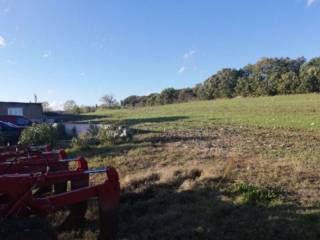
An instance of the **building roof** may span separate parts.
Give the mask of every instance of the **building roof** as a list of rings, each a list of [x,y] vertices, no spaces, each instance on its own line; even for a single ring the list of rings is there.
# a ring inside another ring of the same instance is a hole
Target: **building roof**
[[[23,105],[21,104],[26,105],[41,105],[42,103],[27,102],[10,102],[0,101],[0,104],[19,104]]]

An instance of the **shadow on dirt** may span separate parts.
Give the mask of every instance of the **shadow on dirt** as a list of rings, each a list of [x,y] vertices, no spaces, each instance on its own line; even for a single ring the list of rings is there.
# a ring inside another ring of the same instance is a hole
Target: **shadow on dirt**
[[[319,214],[300,214],[297,212],[302,212],[316,210],[320,209],[302,209],[298,207],[285,205],[277,206],[250,204],[235,205],[232,201],[227,201],[228,194],[216,188],[219,179],[212,179],[200,182],[188,190],[180,190],[186,181],[191,182],[199,177],[199,172],[194,171],[186,175],[182,174],[177,174],[173,180],[165,183],[157,183],[158,178],[154,177],[140,180],[137,185],[134,181],[128,188],[123,190],[121,201],[120,220],[120,239],[232,239],[236,240],[243,239],[319,239],[320,235],[319,222],[320,218]]]
[[[87,158],[98,158],[98,157],[102,158],[108,156],[116,157],[117,156],[121,156],[127,154],[130,150],[142,147],[140,146],[132,143],[128,143],[126,144],[116,145],[96,146],[98,147],[93,146],[88,148],[84,150],[77,149],[73,149],[69,152],[69,156],[71,157],[75,157],[80,155]],[[148,145],[143,145],[146,146],[150,146]]]
[[[176,172],[172,180],[165,182],[160,182],[160,176],[154,173],[148,177],[134,181],[122,191],[119,215],[119,239],[137,239],[141,240],[150,239],[214,239],[229,240],[284,239],[307,239],[314,240],[319,239],[320,235],[319,221],[320,222],[319,208],[306,208],[290,205],[255,204],[251,203],[237,205],[228,199],[236,197],[234,193],[226,191],[223,184],[228,184],[226,180],[218,187],[221,182],[220,178],[197,181],[201,174],[201,170],[192,170],[188,172]],[[84,231],[98,232],[98,220],[88,220]],[[196,182],[192,187],[184,189],[186,182]]]

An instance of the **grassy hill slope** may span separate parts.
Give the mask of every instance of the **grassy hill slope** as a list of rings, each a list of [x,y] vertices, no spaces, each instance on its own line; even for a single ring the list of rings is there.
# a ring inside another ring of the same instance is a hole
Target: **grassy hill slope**
[[[303,94],[299,95],[295,95],[268,97],[247,98],[221,99],[210,101],[201,101],[152,107],[148,107],[132,109],[109,110],[92,114],[109,117],[105,120],[120,120],[132,123],[144,122],[144,118],[153,118],[156,123],[156,117],[161,123],[161,118],[181,118],[179,122],[183,123],[187,126],[205,125],[209,123],[236,124],[240,124],[265,127],[278,127],[302,129],[307,129],[311,130],[320,129],[320,94]]]

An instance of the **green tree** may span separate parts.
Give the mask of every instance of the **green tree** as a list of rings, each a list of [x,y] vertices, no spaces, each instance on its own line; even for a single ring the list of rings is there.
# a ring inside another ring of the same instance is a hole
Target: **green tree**
[[[124,99],[121,103],[122,106],[127,107],[135,107],[140,101],[140,97],[135,95],[131,95],[133,96],[130,96]]]
[[[160,104],[159,100],[160,102],[159,98],[160,100],[159,94],[155,93],[154,94],[150,94],[147,98],[146,103],[147,106],[153,106],[158,105]]]
[[[238,79],[237,85],[235,89],[236,93],[236,95],[245,96],[243,97],[251,96],[255,95],[256,89],[256,83],[254,78],[246,76],[247,77],[242,77]]]
[[[298,93],[299,91],[298,89],[301,84],[301,82],[299,76],[294,72],[291,71],[283,74],[282,74],[279,80],[277,89],[279,94],[289,94]]]
[[[187,102],[195,99],[195,94],[191,88],[186,88],[184,89],[178,90],[178,102]]]
[[[301,84],[299,88],[301,92],[319,92],[320,90],[320,58],[314,58],[302,66],[300,73]]]
[[[162,105],[167,104],[171,104],[177,102],[178,96],[178,91],[173,88],[166,88],[168,89],[164,89],[159,96],[159,103]]]
[[[240,75],[239,71],[238,71],[234,69],[223,69],[216,74],[212,76],[204,82],[204,88],[205,94],[207,99],[213,99],[221,97],[233,97],[235,94],[235,88],[237,84],[238,79]]]
[[[200,83],[201,84],[197,84],[193,89],[193,91],[195,95],[198,100],[203,100],[207,99],[207,97],[205,91],[204,85]]]

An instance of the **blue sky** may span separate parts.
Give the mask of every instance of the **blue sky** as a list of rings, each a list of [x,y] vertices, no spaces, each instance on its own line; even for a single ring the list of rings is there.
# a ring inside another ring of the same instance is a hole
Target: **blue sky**
[[[31,0],[0,0],[0,101],[31,101],[35,92],[40,101],[48,101],[56,108],[69,99],[73,99],[79,104],[96,104],[103,94],[112,94],[119,100],[133,94],[140,95],[159,91],[168,87],[180,88],[194,85],[202,81],[223,67],[233,67],[238,68],[255,61],[264,56],[271,57],[296,57],[303,56],[310,58],[320,55],[320,1],[316,0],[231,0],[227,1],[209,0]]]

